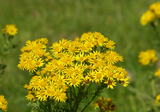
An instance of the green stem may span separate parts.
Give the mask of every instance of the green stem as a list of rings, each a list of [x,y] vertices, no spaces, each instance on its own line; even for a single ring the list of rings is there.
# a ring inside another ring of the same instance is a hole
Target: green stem
[[[94,99],[97,95],[95,94],[88,104],[85,106],[81,112],[83,112],[89,105]]]
[[[72,86],[75,96],[76,98],[76,92],[74,87]]]
[[[99,87],[90,101],[82,110],[81,112],[83,112],[89,105],[94,99],[98,94],[100,91],[101,90],[105,87],[103,86],[99,86]]]
[[[49,98],[47,98],[47,104],[49,112],[51,112],[51,104]]]
[[[90,87],[91,87],[92,84],[92,82],[84,93],[84,95],[83,95],[81,100],[83,100],[87,94]]]
[[[68,98],[66,102],[67,102],[67,108],[68,106],[69,101],[68,92],[66,92],[66,94],[67,98]]]
[[[70,86],[70,97],[69,101],[70,105],[70,109],[72,112],[72,88]]]
[[[157,96],[156,95],[155,82],[154,78],[151,82],[152,92],[153,97]]]
[[[46,112],[47,112],[47,108],[43,105],[43,103],[39,101],[40,103],[40,109],[42,104],[43,107],[41,108]]]
[[[156,49],[159,53],[160,40],[160,34],[159,29],[155,24],[154,22],[151,22],[151,25],[155,31],[157,36],[156,37],[158,42],[156,48]]]
[[[90,88],[92,84],[92,82],[84,93],[81,91],[83,91],[85,86],[81,86],[83,87],[79,89],[78,92],[77,98],[75,99],[75,103],[74,108],[75,106],[75,112],[76,112],[80,103],[84,98],[88,92],[89,88]],[[83,94],[82,95],[82,93],[83,93]]]

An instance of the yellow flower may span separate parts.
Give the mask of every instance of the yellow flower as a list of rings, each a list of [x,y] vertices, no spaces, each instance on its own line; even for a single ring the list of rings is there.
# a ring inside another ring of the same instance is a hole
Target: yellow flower
[[[149,6],[149,9],[155,13],[158,18],[160,17],[160,2],[156,2],[152,4]]]
[[[149,6],[149,10],[154,11],[157,6],[158,1],[157,3],[156,1],[156,3],[154,3]]]
[[[155,102],[156,105],[159,105],[160,99],[160,95],[159,93],[156,97]]]
[[[26,98],[33,101],[40,100],[38,101],[54,100],[58,102],[65,102],[67,98],[68,88],[76,88],[80,86],[90,86],[91,83],[97,83],[101,85],[104,83],[107,85],[107,89],[109,88],[113,89],[117,81],[121,81],[126,78],[127,78],[127,74],[126,74],[124,69],[115,65],[118,61],[122,61],[124,59],[116,52],[112,51],[115,47],[115,42],[106,38],[98,32],[90,32],[82,34],[81,39],[77,37],[74,41],[63,39],[61,41],[53,43],[53,44],[50,48],[49,52],[47,52],[46,45],[49,41],[45,38],[37,39],[34,41],[27,41],[25,46],[21,49],[22,53],[20,56],[20,61],[18,65],[19,69],[25,69],[35,74],[29,82],[28,86],[23,86],[30,91]],[[128,84],[127,79],[122,81],[125,87]],[[98,102],[98,106],[102,106],[103,104],[102,102]],[[107,105],[102,107],[107,110],[108,109]],[[150,56],[154,58],[154,55]],[[103,101],[107,101],[104,98]],[[111,109],[111,107],[108,108]]]
[[[41,91],[36,91],[36,93],[35,93],[37,98],[39,99],[37,100],[43,101],[47,101],[47,96],[45,94],[45,90],[39,90]]]
[[[106,81],[103,83],[107,84],[107,90],[109,88],[114,89],[113,85],[114,86],[116,86],[116,84],[115,80],[111,79]]]
[[[94,106],[95,110],[97,108],[99,108],[97,101],[96,103],[95,101]]]
[[[26,90],[28,87],[28,85],[26,84],[23,86]]]
[[[4,111],[6,112],[7,111],[7,107],[8,103],[2,94],[1,96],[0,94],[0,108]]]
[[[116,47],[114,46],[115,42],[111,40],[110,39],[106,45],[106,48],[108,48],[112,50]]]
[[[12,36],[14,36],[17,32],[18,30],[14,24],[10,24],[12,25],[6,25],[5,32],[6,30],[6,33]]]
[[[160,79],[160,67],[155,73],[156,76],[159,76]]]
[[[32,94],[29,93],[26,97],[26,99],[31,101],[32,100],[35,98]]]
[[[54,99],[59,102],[60,101],[61,102],[65,102],[65,101],[67,97],[66,98],[66,93],[61,92],[61,90],[57,90],[55,93]]]
[[[129,77],[126,78],[120,79],[120,81],[124,87],[127,87],[129,82],[128,83]]]
[[[82,81],[82,78],[79,76],[77,76],[73,75],[73,77],[72,75],[70,79],[69,77],[69,84],[70,82],[69,86],[72,86],[73,84],[74,87],[79,86]]]
[[[94,81],[96,83],[104,81],[103,80],[104,74],[98,71],[96,73],[95,71],[94,78],[95,76]]]
[[[119,61],[118,56],[118,54],[116,52],[112,51],[106,56],[106,61],[107,59],[108,63],[113,64]]]
[[[148,65],[150,62],[151,60],[153,64],[154,63],[159,59],[156,57],[156,52],[153,50],[149,49],[146,51],[141,51],[138,57],[139,57],[139,63],[142,65]]]
[[[141,17],[141,20],[140,21],[142,25],[145,25],[149,22],[154,21],[155,17],[156,17],[154,13],[151,11],[150,10],[146,11]]]

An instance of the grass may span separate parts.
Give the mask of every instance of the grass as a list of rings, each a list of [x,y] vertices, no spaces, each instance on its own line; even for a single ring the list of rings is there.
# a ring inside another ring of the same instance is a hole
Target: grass
[[[140,51],[148,49],[155,49],[157,40],[154,39],[155,34],[153,29],[148,25],[144,27],[140,24],[140,18],[143,13],[147,10],[149,5],[157,1],[155,0],[136,1],[134,0],[108,0],[104,1],[90,0],[85,0],[81,1],[77,0],[58,0],[60,1],[52,0],[13,0],[0,0],[0,29],[4,28],[6,24],[15,24],[19,30],[13,41],[13,43],[18,45],[17,49],[14,49],[11,54],[5,57],[5,62],[7,66],[5,73],[1,78],[1,82],[0,94],[4,95],[8,102],[8,112],[29,112],[32,108],[27,106],[27,102],[24,95],[27,95],[27,91],[23,87],[24,84],[29,82],[31,76],[28,75],[26,71],[22,71],[17,68],[17,65],[19,61],[20,48],[25,45],[25,41],[30,40],[41,38],[48,38],[49,42],[49,47],[53,43],[63,38],[72,39],[76,37],[80,37],[84,32],[95,31],[101,32],[103,35],[116,42],[116,51],[124,57],[124,62],[117,65],[121,66],[129,70],[132,75],[132,81],[128,87],[124,88],[120,86],[117,87],[113,90],[105,90],[102,96],[110,97],[117,106],[118,108],[118,112],[147,112],[150,108],[150,107],[154,102],[152,95],[151,83],[148,77],[149,77],[150,72],[153,71],[155,66],[151,67],[143,67],[138,64],[138,59],[137,57]],[[92,111],[94,112],[99,111],[93,109],[91,104],[86,112]],[[83,107],[83,103],[79,110]],[[157,91],[160,92],[158,89],[157,87]],[[2,37],[0,35],[0,40]]]

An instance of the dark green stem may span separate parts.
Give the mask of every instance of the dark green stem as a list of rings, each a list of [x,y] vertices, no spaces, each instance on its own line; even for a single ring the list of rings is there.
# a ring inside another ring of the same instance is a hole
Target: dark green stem
[[[51,112],[51,104],[49,98],[47,98],[47,104],[49,112]]]
[[[80,91],[77,92],[79,93],[75,102],[74,108],[75,106],[75,112],[76,112],[80,103],[85,97],[88,93],[89,88],[90,88],[92,84],[92,82],[84,93],[82,92],[84,88],[86,86],[83,86],[83,89],[81,87]],[[83,93],[83,94],[82,95],[82,93]]]
[[[97,90],[92,98],[88,104],[83,108],[81,112],[83,112],[89,105],[94,99],[98,94],[100,91],[101,90],[105,87],[103,86],[99,86]]]
[[[66,103],[67,101],[67,106],[68,108],[69,99],[68,92],[66,92],[67,99]]]
[[[152,90],[152,94],[154,98],[156,95],[155,82],[154,78],[153,80],[152,78],[151,84]]]
[[[89,88],[90,88],[92,84],[92,82],[84,93],[84,95],[83,95],[81,100],[83,100],[88,93]]]
[[[154,22],[151,22],[151,25],[156,32],[157,36],[156,36],[158,41],[157,46],[157,48],[156,48],[158,51],[159,53],[160,49],[159,50],[160,42],[160,34],[159,29],[155,24]],[[159,20],[158,22],[160,22]]]
[[[46,112],[47,112],[47,108],[43,105],[43,103],[39,101],[40,103],[40,109],[42,105],[43,106],[42,109]]]
[[[78,93],[75,99],[74,108],[75,106],[74,111],[75,112],[76,112],[78,108],[80,101],[81,103],[81,99],[83,92],[84,86],[80,86],[80,88],[78,88]]]
[[[70,86],[70,97],[69,101],[70,105],[70,109],[72,112],[72,88]]]

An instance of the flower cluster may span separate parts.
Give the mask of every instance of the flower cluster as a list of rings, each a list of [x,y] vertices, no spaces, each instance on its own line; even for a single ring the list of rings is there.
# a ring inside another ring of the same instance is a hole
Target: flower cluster
[[[160,101],[160,95],[159,93],[156,97],[155,102],[156,105],[159,105]]]
[[[143,65],[147,65],[151,62],[150,61],[153,63],[155,63],[158,59],[156,56],[156,52],[153,50],[149,49],[146,51],[141,51],[138,57],[139,57],[139,63]]]
[[[160,77],[160,67],[155,73],[155,75]]]
[[[149,10],[153,11],[158,18],[160,17],[160,2],[156,2],[154,3],[149,6]]]
[[[7,106],[8,102],[6,100],[3,95],[0,95],[0,109],[1,109],[6,112],[7,110]]]
[[[9,35],[14,36],[17,32],[18,30],[14,24],[10,24],[12,25],[5,25],[7,26],[3,29],[2,30],[3,35],[5,33],[7,33]]]
[[[117,110],[117,106],[113,103],[112,104],[112,100],[110,98],[106,99],[104,96],[104,98],[102,97],[98,97],[98,99],[99,100],[95,101],[94,106],[95,109],[98,108],[100,109],[100,112],[109,112]]]
[[[28,95],[25,97],[29,100],[37,101],[36,100],[36,98],[41,101],[47,101],[47,98],[51,98],[58,102],[61,101],[61,102],[65,102],[65,101],[67,97],[66,98],[66,93],[65,93],[68,88],[68,87],[65,83],[64,77],[58,77],[56,76],[50,77],[34,76],[30,81],[29,87],[28,85],[24,85],[24,88],[26,88],[30,91],[28,91]]]
[[[155,2],[157,3],[154,3],[149,6],[149,10],[144,13],[141,17],[141,24],[144,25],[145,25],[149,22],[150,22],[154,21],[156,17],[159,18],[160,18],[160,2]]]
[[[121,57],[117,52],[113,51],[115,47],[114,45],[115,43],[102,35],[98,31],[93,33],[89,32],[83,34],[80,38],[76,37],[74,41],[63,39],[61,41],[53,43],[51,47],[49,52],[47,52],[46,47],[48,41],[45,37],[31,42],[30,40],[27,41],[25,46],[21,49],[22,53],[20,56],[20,61],[18,67],[23,70],[25,69],[29,71],[30,73],[34,75],[30,81],[29,85],[23,86],[29,90],[28,96],[26,96],[28,100],[36,100],[45,101],[49,98],[56,100],[64,103],[67,97],[66,92],[69,87],[74,87],[74,88],[85,85],[87,86],[91,83],[100,84],[106,84],[107,89],[109,88],[113,89],[117,83],[121,83],[125,88],[129,82],[128,83],[129,78],[126,71],[121,67],[115,66],[116,62],[123,61],[122,55]]]

